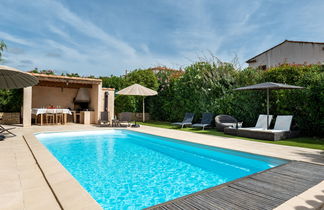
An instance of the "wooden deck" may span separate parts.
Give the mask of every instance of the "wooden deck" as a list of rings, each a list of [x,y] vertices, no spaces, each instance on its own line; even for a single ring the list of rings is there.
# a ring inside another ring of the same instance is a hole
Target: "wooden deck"
[[[273,209],[286,201],[314,186],[323,180],[324,180],[324,166],[303,162],[293,161],[286,164],[267,170],[263,172],[239,179],[186,196],[148,208],[149,209],[159,209],[163,210],[174,209],[184,210],[191,209],[257,209]]]

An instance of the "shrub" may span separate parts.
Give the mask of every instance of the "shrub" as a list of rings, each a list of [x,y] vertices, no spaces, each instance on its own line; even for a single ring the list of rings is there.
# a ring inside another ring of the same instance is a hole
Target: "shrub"
[[[301,90],[285,90],[271,91],[271,113],[276,115],[281,114],[293,114],[296,124],[304,134],[313,136],[314,135],[324,136],[324,125],[323,127],[324,112],[323,108],[324,104],[324,66],[320,65],[310,65],[306,66],[302,65],[285,65],[273,68],[268,71],[264,72],[263,81],[270,81],[284,83],[306,87]]]
[[[22,89],[15,89],[11,90],[0,90],[0,112],[20,112],[22,104],[23,94],[23,93]]]
[[[263,82],[271,82],[284,83],[306,87],[304,89],[292,90],[274,90],[270,92],[270,113],[274,115],[281,115],[285,114],[294,115],[294,121],[296,125],[304,134],[314,136],[324,136],[324,66],[320,65],[284,65],[272,68],[266,71],[248,68],[241,70],[237,70],[231,64],[218,62],[198,62],[185,68],[185,72],[181,77],[172,80],[167,83],[160,80],[159,95],[155,99],[150,101],[151,113],[152,117],[157,120],[165,120],[170,121],[181,120],[185,112],[193,112],[199,117],[202,112],[211,112],[215,114],[227,114],[235,116],[239,120],[244,121],[244,125],[251,126],[255,125],[258,115],[262,113],[266,113],[266,91],[261,90],[257,91],[235,91],[234,88],[250,85]]]
[[[115,88],[116,92],[131,85],[136,83],[144,86],[151,89],[156,90],[158,87],[158,80],[155,74],[151,71],[146,69],[142,70],[143,69],[138,69],[126,74],[128,75],[118,77],[113,75],[109,77],[100,77],[103,81],[103,87]],[[142,96],[134,96],[116,95],[115,100],[115,113],[126,112],[142,112]]]

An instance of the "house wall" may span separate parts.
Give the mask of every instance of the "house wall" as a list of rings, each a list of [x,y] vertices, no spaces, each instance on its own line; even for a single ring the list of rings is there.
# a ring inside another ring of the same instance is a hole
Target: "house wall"
[[[102,84],[100,83],[101,84],[96,84],[92,85],[92,87],[90,91],[90,99],[91,97],[90,106],[93,110],[94,108],[94,121],[97,123],[100,118],[100,113],[102,105],[102,94],[103,96],[102,89]]]
[[[256,62],[250,63],[249,62],[249,66],[256,68],[261,66],[266,65],[266,68],[272,67],[287,63],[288,64],[320,64],[324,62],[324,44],[312,43],[302,43],[286,42],[266,52],[255,58]]]
[[[115,113],[114,112],[114,103],[115,95],[115,91],[110,89],[108,90],[107,91],[104,87],[104,89],[102,89],[101,94],[101,103],[100,112],[103,112],[105,110],[104,105],[105,96],[105,92],[108,92],[108,102],[107,106],[109,114],[108,120],[111,121],[114,117]]]
[[[69,108],[74,109],[74,105],[73,101],[77,94],[78,89],[72,88],[63,88],[51,87],[39,86],[36,86],[32,87],[33,91],[32,98],[32,108],[40,108],[45,107],[49,105],[60,106],[63,108]]]

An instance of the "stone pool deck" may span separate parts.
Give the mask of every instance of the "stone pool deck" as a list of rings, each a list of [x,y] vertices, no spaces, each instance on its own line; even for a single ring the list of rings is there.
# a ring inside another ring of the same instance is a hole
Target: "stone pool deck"
[[[35,139],[28,137],[37,132],[52,131],[67,131],[108,129],[110,128],[101,128],[94,126],[89,126],[72,124],[63,126],[33,126],[29,128],[24,128],[18,127],[13,131],[17,136],[8,138],[0,142],[0,209],[48,209],[100,209],[97,204],[85,191],[50,154],[43,146],[34,141]],[[140,128],[130,128],[131,130],[172,138],[193,142],[219,147],[281,158],[291,160],[302,161],[319,164],[324,164],[324,151],[256,142],[231,138],[212,136],[187,132],[183,131],[143,126]],[[311,192],[305,194],[311,199],[315,199],[318,195],[310,188]],[[324,196],[324,191],[320,196]],[[77,195],[82,195],[78,199]],[[291,202],[288,207],[292,207]]]

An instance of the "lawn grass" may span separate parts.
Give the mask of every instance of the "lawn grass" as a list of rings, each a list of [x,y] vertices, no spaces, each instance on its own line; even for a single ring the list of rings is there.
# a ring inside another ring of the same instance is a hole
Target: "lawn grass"
[[[198,129],[192,128],[183,128],[182,131],[184,131],[198,133],[210,135],[226,137],[237,138],[245,140],[262,142],[267,143],[275,144],[292,146],[308,148],[315,149],[324,150],[324,138],[302,137],[294,138],[285,140],[277,141],[270,141],[247,138],[229,135],[225,134],[222,132],[216,131],[214,128],[205,130]],[[170,129],[178,129],[180,128],[172,125],[168,122],[154,121],[148,121],[150,122],[140,123],[139,124],[156,127]]]

